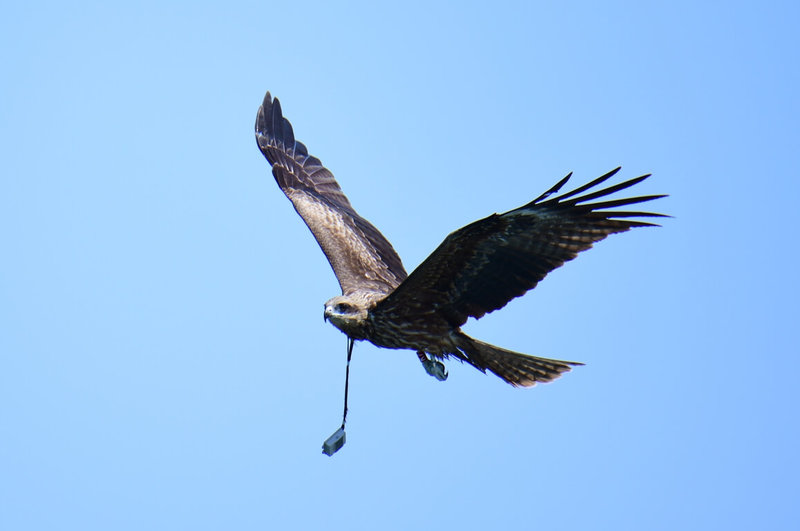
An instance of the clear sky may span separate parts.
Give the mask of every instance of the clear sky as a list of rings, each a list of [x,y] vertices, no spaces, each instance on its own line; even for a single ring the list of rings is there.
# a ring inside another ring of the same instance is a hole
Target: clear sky
[[[797,195],[800,191],[800,19],[796,2],[491,2],[307,3],[31,2],[5,4],[0,22],[0,243],[0,528],[5,530],[500,529],[708,530],[797,529],[800,513]],[[278,188],[252,136],[256,110],[266,90],[279,97],[299,139],[333,171],[354,206],[388,236],[410,271],[451,231],[481,217],[529,202],[570,170],[579,185],[621,164],[620,179],[653,172],[637,192],[671,194],[648,207],[675,216],[656,229],[641,229],[612,237],[555,272],[530,294],[466,328],[470,334],[513,350],[588,363],[552,384],[519,390],[453,361],[444,384],[427,376],[413,353],[357,344],[352,365],[347,446],[330,459],[319,445],[340,423],[346,339],[322,319],[323,301],[339,293],[334,276],[312,237]]]

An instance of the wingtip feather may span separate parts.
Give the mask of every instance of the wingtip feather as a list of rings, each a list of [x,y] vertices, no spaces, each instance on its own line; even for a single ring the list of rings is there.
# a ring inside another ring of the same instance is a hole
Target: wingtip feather
[[[563,185],[567,183],[572,176],[574,172],[569,172],[566,176],[559,181],[549,189],[541,195],[528,204],[535,204],[547,198],[553,194],[558,192]]]
[[[621,166],[619,166],[605,174],[573,190],[550,200],[551,202],[556,203],[563,202],[564,200],[579,194],[604,182],[612,177],[621,170]]]

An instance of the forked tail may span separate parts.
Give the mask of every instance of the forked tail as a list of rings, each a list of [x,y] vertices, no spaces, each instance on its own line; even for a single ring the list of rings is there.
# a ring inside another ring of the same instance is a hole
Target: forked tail
[[[453,354],[484,372],[488,369],[505,381],[513,386],[529,387],[534,385],[538,382],[549,382],[559,377],[562,373],[570,371],[572,366],[584,365],[582,363],[543,358],[522,354],[497,347],[472,338],[460,332],[456,337],[456,344],[460,352]]]

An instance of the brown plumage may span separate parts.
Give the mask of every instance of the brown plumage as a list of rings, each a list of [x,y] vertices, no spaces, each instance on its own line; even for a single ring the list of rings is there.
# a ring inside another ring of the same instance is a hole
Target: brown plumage
[[[536,357],[513,352],[471,338],[459,330],[469,317],[479,318],[535,287],[548,273],[611,234],[654,224],[634,218],[663,217],[651,212],[608,210],[664,197],[655,195],[591,202],[630,187],[650,176],[646,175],[604,188],[596,189],[620,170],[616,169],[568,193],[556,195],[572,174],[568,175],[532,202],[505,213],[491,215],[454,232],[408,276],[394,248],[374,226],[357,214],[332,175],[295,137],[290,123],[282,115],[280,104],[267,93],[256,117],[256,137],[259,148],[273,167],[273,176],[314,235],[331,264],[343,293],[325,303],[325,318],[354,340],[367,340],[380,347],[416,350],[428,373],[445,380],[444,366],[436,360],[453,356],[484,372],[488,369],[513,386],[528,386],[553,380],[578,363]]]

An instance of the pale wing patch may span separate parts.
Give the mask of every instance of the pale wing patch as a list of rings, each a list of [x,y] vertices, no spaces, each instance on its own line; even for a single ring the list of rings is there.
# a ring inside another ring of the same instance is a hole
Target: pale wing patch
[[[345,220],[343,214],[304,191],[287,188],[285,193],[316,238],[335,272],[344,293],[369,287],[379,292],[387,292],[387,280],[395,278],[380,259],[379,254],[364,235],[357,232],[352,226],[352,220]]]

